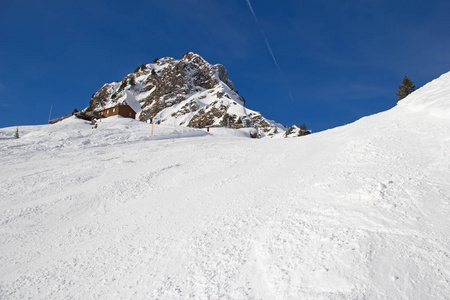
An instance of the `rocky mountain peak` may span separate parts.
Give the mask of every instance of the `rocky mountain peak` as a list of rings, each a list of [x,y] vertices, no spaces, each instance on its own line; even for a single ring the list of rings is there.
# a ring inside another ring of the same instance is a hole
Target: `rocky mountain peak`
[[[265,133],[274,132],[276,128],[283,129],[281,125],[263,118],[260,113],[251,110],[245,107],[245,101],[236,91],[233,82],[229,79],[227,69],[221,64],[211,65],[199,55],[189,51],[180,60],[169,57],[155,59],[153,63],[140,65],[134,72],[127,75],[122,81],[106,84],[92,96],[89,106],[84,111],[97,111],[125,102],[131,106],[137,111],[139,120],[157,119],[168,124],[195,127],[229,127],[233,128],[252,127],[259,127]]]
[[[198,65],[205,64],[206,62],[201,56],[197,54],[192,52],[189,52],[183,55],[181,60],[183,61],[192,62],[198,64]]]

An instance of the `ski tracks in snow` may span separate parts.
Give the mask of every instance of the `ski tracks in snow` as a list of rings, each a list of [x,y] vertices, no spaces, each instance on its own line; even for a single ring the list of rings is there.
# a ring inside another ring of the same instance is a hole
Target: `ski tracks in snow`
[[[449,233],[450,158],[447,151],[450,141],[438,123],[422,124],[406,116],[395,116],[397,122],[408,122],[402,127],[388,120],[389,114],[380,114],[328,133],[287,140],[255,140],[208,136],[187,139],[169,138],[158,140],[145,136],[109,133],[100,142],[84,132],[66,144],[57,139],[37,143],[24,139],[22,147],[32,150],[28,153],[10,141],[2,149],[15,155],[11,161],[2,156],[5,174],[0,182],[2,207],[0,211],[0,267],[0,298],[78,298],[82,299],[131,298],[183,299],[188,298],[266,299],[329,298],[426,298],[430,295],[443,299],[447,296],[450,274]],[[425,137],[419,129],[412,130],[408,124],[437,129]],[[375,132],[367,135],[368,127]]]

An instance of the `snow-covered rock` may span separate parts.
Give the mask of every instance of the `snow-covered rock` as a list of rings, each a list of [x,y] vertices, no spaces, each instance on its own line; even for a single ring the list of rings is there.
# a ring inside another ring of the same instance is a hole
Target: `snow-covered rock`
[[[297,137],[304,136],[312,133],[310,132],[312,131],[307,130],[306,127],[302,128],[297,127],[299,126],[293,125],[292,126],[288,128],[284,134],[284,137],[287,138]]]
[[[245,108],[245,101],[236,91],[233,83],[228,77],[227,71],[223,65],[218,64],[212,65],[203,59],[200,55],[190,52],[178,60],[168,57],[155,60],[154,63],[141,65],[132,73],[127,75],[122,81],[106,84],[92,96],[89,106],[84,110],[85,112],[101,110],[122,103],[134,104],[133,109],[137,112],[140,120],[156,119],[166,124],[193,127],[227,127],[234,128],[259,127],[263,132],[267,133],[274,130],[283,131],[283,126],[265,118],[258,112]]]

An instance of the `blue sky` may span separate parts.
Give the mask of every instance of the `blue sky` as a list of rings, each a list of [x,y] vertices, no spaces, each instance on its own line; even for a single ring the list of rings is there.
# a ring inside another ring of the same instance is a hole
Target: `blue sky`
[[[396,104],[396,90],[405,74],[419,87],[450,70],[450,1],[386,1],[378,0],[250,1],[257,20],[249,9],[247,0],[121,1],[108,0],[74,1],[16,1],[0,1],[0,127],[46,123],[52,105],[52,117],[58,117],[87,106],[92,95],[105,83],[119,80],[143,63],[150,63],[156,58],[168,56],[180,59],[185,52],[194,51],[212,64],[220,63],[225,66],[240,95],[246,99],[247,107],[261,112],[265,117],[287,125],[304,123],[315,132],[352,122],[364,116],[387,110]]]

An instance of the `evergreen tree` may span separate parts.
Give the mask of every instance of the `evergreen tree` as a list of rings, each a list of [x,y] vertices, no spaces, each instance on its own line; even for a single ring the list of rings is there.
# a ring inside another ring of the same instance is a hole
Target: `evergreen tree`
[[[412,81],[405,75],[403,80],[402,81],[402,85],[399,85],[398,87],[399,89],[396,95],[397,95],[397,101],[401,100],[416,90],[416,87]]]
[[[19,131],[18,126],[14,135],[14,136],[17,140],[19,137]]]

